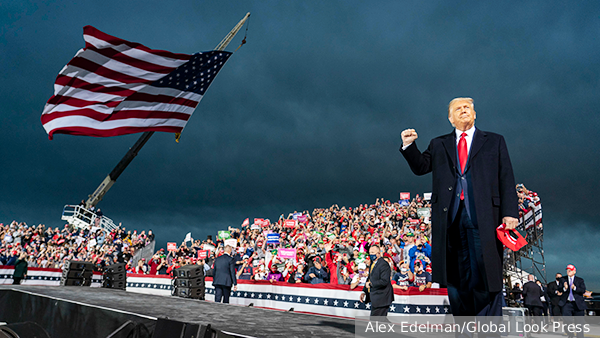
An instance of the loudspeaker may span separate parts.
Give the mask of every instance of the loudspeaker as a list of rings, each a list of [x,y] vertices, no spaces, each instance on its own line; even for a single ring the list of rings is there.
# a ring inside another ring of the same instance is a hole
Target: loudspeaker
[[[187,265],[182,267],[181,267],[174,270],[174,276],[177,278],[188,278],[203,277],[204,275],[204,270],[203,266],[195,265]]]
[[[110,265],[104,268],[104,272],[106,273],[110,273],[114,274],[119,273],[124,273],[126,272],[125,267],[125,263],[119,263],[111,265]]]
[[[61,286],[90,286],[91,284],[91,279],[85,279],[81,278],[77,279],[71,278],[61,278],[60,285]]]
[[[67,279],[73,279],[71,278],[81,279],[85,278],[86,279],[91,279],[93,272],[90,270],[63,270],[63,273],[62,278]]]
[[[123,281],[126,279],[126,275],[125,273],[109,274],[105,273],[104,275],[103,273],[103,280],[119,281]]]
[[[119,281],[103,280],[102,285],[103,288],[109,288],[120,289],[125,290],[126,286],[126,282],[124,281]]]
[[[204,278],[205,277],[197,277],[195,278],[177,278],[172,280],[172,285],[176,287],[200,287],[205,285]]]
[[[63,271],[66,270],[86,270],[93,271],[94,265],[94,264],[90,262],[80,261],[66,261],[63,267]]]
[[[103,280],[102,287],[106,288],[110,288],[119,289],[125,290],[126,286],[126,276],[125,263],[118,263],[116,264],[110,265],[104,268],[103,276]]]
[[[180,297],[185,298],[202,299],[202,301],[205,297],[205,290],[204,286],[200,287],[192,287],[194,288],[186,287],[176,287],[173,291],[174,295]]]
[[[23,322],[21,323],[17,323],[5,325],[0,326],[0,338],[50,338],[50,336],[41,326],[34,322]]]
[[[187,323],[163,318],[159,318],[156,325],[152,338],[216,338],[219,331],[211,328],[210,325],[203,325]]]

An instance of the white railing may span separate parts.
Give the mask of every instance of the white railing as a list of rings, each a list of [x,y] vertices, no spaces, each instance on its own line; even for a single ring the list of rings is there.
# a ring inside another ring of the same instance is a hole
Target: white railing
[[[61,219],[66,221],[77,228],[86,228],[92,226],[99,227],[108,232],[109,232],[117,228],[117,227],[111,219],[105,216],[98,217],[94,212],[87,209],[79,205],[65,205],[63,209],[62,215]]]

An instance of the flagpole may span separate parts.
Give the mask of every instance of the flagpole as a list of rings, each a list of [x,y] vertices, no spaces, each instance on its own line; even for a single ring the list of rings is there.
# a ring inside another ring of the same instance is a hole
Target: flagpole
[[[102,199],[108,190],[113,186],[117,179],[137,155],[140,150],[147,142],[154,133],[154,131],[148,131],[143,133],[133,146],[128,151],[117,165],[105,178],[97,188],[94,193],[88,196],[88,200],[86,202],[86,208],[89,208],[98,204]],[[225,49],[235,36],[249,17],[251,12],[248,12],[244,17],[224,38],[217,46],[215,49],[221,51]]]

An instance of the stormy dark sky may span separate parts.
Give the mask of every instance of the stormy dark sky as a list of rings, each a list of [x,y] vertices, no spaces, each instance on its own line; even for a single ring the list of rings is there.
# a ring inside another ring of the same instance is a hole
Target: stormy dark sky
[[[0,222],[21,221],[59,226],[62,207],[88,197],[140,135],[105,138],[58,135],[50,142],[40,122],[41,110],[53,91],[53,81],[60,70],[83,45],[82,27],[89,24],[113,36],[174,52],[191,53],[213,49],[246,12],[252,12],[247,43],[230,58],[188,124],[178,145],[172,134],[156,133],[99,205],[106,215],[132,229],[154,229],[162,246],[168,241],[180,242],[189,230],[198,239],[230,225],[237,226],[247,217],[276,218],[282,213],[336,204],[350,206],[374,202],[378,196],[397,201],[399,192],[423,193],[431,189],[431,176],[415,177],[399,153],[399,131],[412,126],[420,133],[418,142],[423,150],[431,138],[452,131],[446,117],[446,104],[456,96],[473,96],[478,117],[476,127],[505,135],[517,180],[540,194],[544,205],[545,253],[549,278],[572,262],[591,289],[600,287],[597,259],[600,254],[598,191],[599,146],[600,6],[597,2],[521,1],[486,2],[478,1],[320,1],[106,1],[75,4],[71,1],[12,1],[0,3],[0,155],[1,161]],[[241,42],[243,30],[229,47],[232,52]]]

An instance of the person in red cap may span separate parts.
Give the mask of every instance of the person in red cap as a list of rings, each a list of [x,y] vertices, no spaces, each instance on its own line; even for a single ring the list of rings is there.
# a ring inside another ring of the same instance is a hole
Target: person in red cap
[[[559,303],[563,317],[564,317],[565,324],[571,324],[574,316],[581,317],[585,315],[586,305],[583,296],[586,290],[585,282],[582,278],[575,276],[576,272],[576,267],[570,263],[566,268],[567,276],[562,278],[562,294]],[[577,337],[581,338],[585,337],[582,330],[577,333]],[[574,333],[566,331],[568,337],[574,337]],[[575,320],[575,324],[582,324],[581,320]]]

